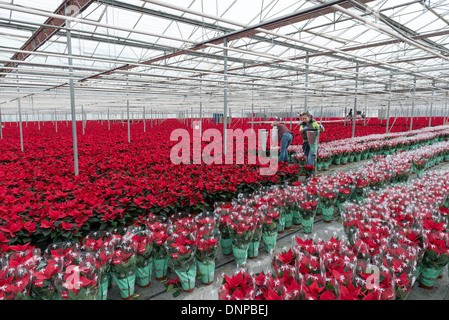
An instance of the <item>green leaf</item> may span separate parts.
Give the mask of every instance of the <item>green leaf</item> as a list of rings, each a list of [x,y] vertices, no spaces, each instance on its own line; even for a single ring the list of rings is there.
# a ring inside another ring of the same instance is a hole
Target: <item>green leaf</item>
[[[175,290],[173,285],[171,284],[167,286],[166,292],[174,292]]]

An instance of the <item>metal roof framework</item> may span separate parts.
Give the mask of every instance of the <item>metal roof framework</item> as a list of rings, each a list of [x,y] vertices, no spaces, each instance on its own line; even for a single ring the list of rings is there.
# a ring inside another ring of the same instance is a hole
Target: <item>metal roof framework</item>
[[[224,99],[233,112],[248,111],[253,103],[258,108],[275,112],[289,109],[292,103],[296,110],[318,110],[325,96],[329,110],[352,106],[356,95],[361,106],[371,109],[386,107],[388,99],[393,106],[409,108],[415,100],[417,109],[429,108],[429,102],[446,113],[447,107],[449,56],[449,0],[252,0],[182,0],[174,2],[155,0],[9,0],[0,2],[0,108],[2,114],[16,114],[19,96],[23,113],[42,112],[64,114],[70,113],[70,79],[72,79],[77,112],[106,113],[109,108],[116,113],[124,112],[128,100],[131,109],[140,113],[144,106],[157,112],[176,113],[198,112],[201,101],[205,112],[223,112]],[[69,32],[73,53],[68,54],[68,36]],[[69,57],[74,62],[70,73]],[[67,8],[72,15],[65,15]]]

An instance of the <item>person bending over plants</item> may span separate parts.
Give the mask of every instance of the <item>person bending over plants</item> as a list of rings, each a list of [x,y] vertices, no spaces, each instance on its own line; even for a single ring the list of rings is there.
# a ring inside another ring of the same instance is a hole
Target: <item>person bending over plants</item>
[[[307,130],[312,129],[318,130],[320,132],[324,132],[325,130],[323,126],[317,122],[309,112],[305,112],[301,114],[302,121],[300,128],[300,133],[302,133],[303,139],[303,150],[306,160],[306,165],[314,165],[314,156],[311,151],[307,135]],[[319,154],[314,155],[317,157],[318,155]]]

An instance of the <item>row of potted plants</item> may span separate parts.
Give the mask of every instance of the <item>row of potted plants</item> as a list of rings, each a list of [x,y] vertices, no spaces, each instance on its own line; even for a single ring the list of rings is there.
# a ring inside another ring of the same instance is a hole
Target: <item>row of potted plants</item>
[[[431,173],[411,185],[393,187],[369,194],[364,204],[349,202],[342,211],[344,232],[342,237],[333,236],[329,239],[322,239],[315,237],[293,237],[291,248],[274,249],[271,254],[271,268],[264,270],[254,270],[240,269],[233,276],[221,275],[218,299],[225,300],[380,300],[406,299],[417,279],[424,288],[432,288],[436,278],[441,277],[449,259],[448,215],[449,211],[449,173]]]
[[[438,127],[432,127],[411,132],[369,136],[363,137],[340,140],[321,144],[317,160],[317,170],[327,170],[331,164],[343,164],[365,160],[377,155],[391,155],[398,151],[407,150],[412,150],[422,146],[446,140],[449,136],[449,131],[446,126],[440,126]],[[300,164],[305,163],[305,158],[302,152],[301,146],[290,146],[289,151],[294,162]]]

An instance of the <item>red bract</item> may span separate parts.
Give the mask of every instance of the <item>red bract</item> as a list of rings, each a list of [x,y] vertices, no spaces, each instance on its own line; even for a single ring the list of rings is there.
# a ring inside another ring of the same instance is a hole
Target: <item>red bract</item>
[[[229,277],[226,275],[224,275],[221,286],[219,292],[219,300],[253,300],[255,293],[254,280],[252,276],[248,274],[244,271],[239,271],[236,275]]]

